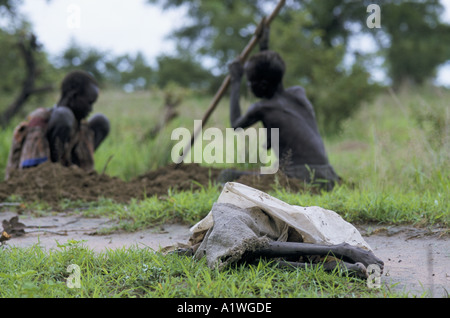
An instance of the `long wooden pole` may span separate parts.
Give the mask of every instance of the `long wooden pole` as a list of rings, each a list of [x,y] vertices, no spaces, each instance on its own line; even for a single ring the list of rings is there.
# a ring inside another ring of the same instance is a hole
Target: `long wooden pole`
[[[213,99],[209,107],[204,115],[202,119],[202,125],[194,133],[189,144],[184,148],[181,158],[178,163],[182,163],[194,144],[197,138],[201,131],[202,126],[206,123],[211,115],[213,113],[221,99],[230,85],[231,78],[230,75],[227,75]],[[285,4],[286,0],[280,0],[276,7],[269,17],[263,18],[254,33],[252,38],[239,56],[239,60],[243,63],[247,59],[253,49],[257,44],[261,38],[262,32],[264,26],[269,26]]]

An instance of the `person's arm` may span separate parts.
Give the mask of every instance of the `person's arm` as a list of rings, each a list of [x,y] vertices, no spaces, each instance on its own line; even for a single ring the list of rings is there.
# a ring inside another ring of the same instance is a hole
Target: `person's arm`
[[[230,117],[231,125],[234,129],[239,128],[245,128],[252,125],[259,120],[257,113],[257,106],[253,105],[245,115],[241,116],[240,99],[240,91],[242,78],[244,73],[244,69],[239,60],[232,62],[229,66],[231,80],[230,83],[231,90],[230,97]]]
[[[244,72],[243,66],[239,60],[236,60],[229,65],[230,77],[230,86],[231,90],[230,97],[230,118],[231,124],[233,128],[237,128],[235,125],[236,121],[241,117],[240,100],[240,93],[241,83]]]
[[[260,41],[260,51],[264,51],[269,50],[269,44],[270,32],[270,28],[269,26],[265,26],[262,31],[262,33]]]

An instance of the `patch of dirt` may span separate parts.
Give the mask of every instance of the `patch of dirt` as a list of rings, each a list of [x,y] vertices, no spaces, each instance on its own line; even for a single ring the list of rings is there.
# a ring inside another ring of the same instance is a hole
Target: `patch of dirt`
[[[57,208],[61,199],[78,200],[88,202],[97,201],[100,197],[109,198],[119,203],[125,203],[133,199],[142,199],[156,195],[166,195],[169,189],[184,191],[198,190],[202,187],[206,187],[211,183],[216,183],[222,169],[206,167],[194,164],[169,165],[141,175],[127,182],[119,178],[93,172],[88,173],[76,166],[66,167],[53,163],[45,163],[33,168],[14,172],[7,181],[0,183],[0,200],[4,201],[11,195],[19,196],[26,202],[44,201],[52,207]],[[283,187],[289,191],[298,192],[306,189],[302,181],[288,178],[280,172],[274,175],[264,175],[258,176],[250,175],[241,177],[235,181],[266,192],[272,190],[274,185]]]
[[[24,248],[39,245],[48,251],[52,249],[58,249],[58,245],[64,245],[71,241],[77,241],[86,246],[95,252],[101,252],[107,249],[125,248],[134,246],[142,248],[146,247],[155,250],[176,244],[182,242],[187,242],[190,236],[189,227],[185,225],[175,224],[169,224],[160,226],[153,228],[131,233],[125,232],[118,232],[103,234],[108,229],[116,225],[115,221],[105,218],[87,218],[70,213],[60,213],[56,215],[41,217],[34,217],[30,215],[20,215],[20,222],[25,225],[25,230],[23,234],[19,235],[11,235],[10,239],[4,243],[8,247],[22,247]],[[0,222],[5,222],[18,215],[11,212],[4,212],[0,214]]]
[[[165,195],[170,188],[177,190],[197,190],[203,186],[207,186],[210,180],[215,180],[220,172],[220,169],[207,168],[194,164],[172,165],[141,175],[128,182],[123,181],[122,179],[95,172],[87,173],[76,166],[66,167],[52,163],[45,163],[37,167],[15,172],[6,182],[0,183],[0,200],[4,200],[12,195],[17,195],[27,202],[40,201],[46,202],[53,207],[57,207],[61,199],[79,200],[89,202],[97,200],[101,197],[110,198],[120,203],[129,202],[132,198],[141,199],[155,195]]]
[[[134,198],[139,199],[155,195],[166,195],[168,189],[181,190],[196,190],[218,179],[221,169],[207,168],[194,164],[172,165],[148,172],[128,182],[106,175],[95,173],[87,173],[75,166],[66,168],[56,164],[47,163],[34,168],[13,174],[8,181],[0,183],[0,202],[13,194],[19,196],[27,202],[44,201],[56,209],[63,198],[72,200],[95,201],[101,197],[110,198],[120,203],[125,203]],[[447,297],[450,292],[450,241],[447,229],[435,231],[397,227],[377,228],[367,226],[358,228],[377,256],[385,262],[385,267],[381,282],[395,284],[394,289],[409,291],[411,296],[420,296]],[[20,223],[9,222],[17,213],[1,212],[0,221],[7,221],[19,231],[21,224],[25,225],[25,235],[15,235],[5,242],[7,246],[25,247],[39,244],[46,248],[57,248],[57,244],[63,244],[70,240],[85,241],[87,246],[95,251],[129,246],[148,247],[155,250],[179,243],[186,243],[190,235],[189,228],[184,225],[170,224],[155,228],[133,233],[114,233],[102,235],[102,230],[113,226],[115,222],[108,219],[91,218],[87,219],[77,215],[60,213],[46,217],[33,217],[29,215],[20,215]],[[301,192],[306,189],[299,180],[288,179],[280,174],[274,175],[244,176],[236,181],[266,192],[272,189],[274,184],[295,192]]]
[[[369,225],[359,229],[365,240],[372,248],[375,254],[384,261],[384,270],[381,277],[381,282],[393,287],[397,291],[408,292],[410,296],[444,298],[450,297],[450,238],[448,234],[448,229],[437,228],[429,229],[417,228],[402,226],[395,226],[374,228]]]
[[[361,233],[376,255],[384,261],[384,270],[381,276],[381,283],[390,286],[395,291],[408,292],[410,297],[448,297],[450,290],[450,239],[448,235],[442,235],[446,229],[419,229],[407,227],[385,227],[357,226]],[[38,244],[46,250],[59,249],[58,245],[70,244],[71,240],[76,240],[88,248],[96,252],[125,247],[149,248],[156,251],[178,244],[187,244],[190,236],[189,226],[177,224],[168,224],[145,230],[131,233],[118,232],[101,235],[102,231],[115,225],[115,221],[104,218],[84,218],[79,215],[60,213],[54,216],[36,217],[28,215],[20,215],[20,222],[25,225],[25,234],[17,236],[13,236],[4,243],[6,248],[11,247],[30,247]],[[0,216],[0,222],[14,218],[18,214],[10,212],[2,212]]]
[[[293,178],[289,178],[281,172],[275,174],[259,175],[247,175],[239,177],[236,182],[247,185],[251,187],[259,190],[264,192],[268,192],[273,190],[274,186],[285,189],[292,192],[312,191],[316,190],[313,187],[305,185],[302,180]]]

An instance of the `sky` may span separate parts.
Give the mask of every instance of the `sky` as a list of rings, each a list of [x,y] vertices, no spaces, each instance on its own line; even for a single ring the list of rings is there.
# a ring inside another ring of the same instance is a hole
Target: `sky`
[[[174,42],[167,39],[167,35],[173,30],[183,25],[185,21],[183,10],[162,10],[157,6],[148,4],[146,0],[53,0],[49,2],[45,0],[25,0],[19,11],[28,17],[39,40],[44,46],[46,51],[55,56],[61,53],[74,40],[80,45],[88,47],[94,47],[100,50],[110,52],[114,55],[142,52],[149,62],[152,66],[157,56],[163,53],[171,53],[175,47]],[[439,70],[436,82],[450,87],[450,62]],[[450,23],[450,0],[440,0],[446,8],[443,18],[445,22]],[[370,50],[370,42],[367,42],[368,50]]]
[[[148,62],[152,63],[155,57],[161,53],[173,51],[174,43],[165,39],[169,32],[181,24],[183,15],[181,10],[174,11],[170,10],[162,11],[158,6],[146,4],[146,0],[53,0],[49,2],[42,0],[25,0],[19,11],[27,16],[33,25],[33,29],[46,50],[52,55],[57,55],[67,48],[72,40],[83,46],[91,47],[110,52],[116,55],[141,52],[147,57]]]

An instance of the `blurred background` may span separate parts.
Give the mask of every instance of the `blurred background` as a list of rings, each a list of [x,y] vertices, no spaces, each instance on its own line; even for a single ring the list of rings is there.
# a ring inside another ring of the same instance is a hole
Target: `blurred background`
[[[237,57],[251,37],[256,26],[262,17],[270,13],[278,1],[256,0],[243,1],[157,0],[77,0],[0,0],[0,95],[0,122],[4,127],[16,115],[29,100],[55,90],[62,76],[71,69],[79,68],[91,72],[104,88],[121,90],[131,92],[165,87],[170,83],[204,94],[211,94],[216,91],[227,72],[227,64]],[[289,66],[284,85],[304,85],[318,112],[321,126],[324,130],[335,131],[346,117],[350,116],[360,103],[370,99],[383,87],[398,89],[404,86],[429,85],[450,86],[450,0],[359,1],[349,0],[289,0],[272,27],[271,48],[281,53]],[[371,13],[366,11],[369,4],[377,4],[381,7],[380,28],[370,28],[367,23]]]
[[[96,155],[96,166],[100,172],[108,167],[110,173],[128,178],[170,162],[171,141],[169,132],[175,127],[192,127],[193,120],[201,118],[228,71],[227,65],[240,54],[251,38],[259,22],[275,8],[278,0],[204,0],[0,0],[0,167],[4,166],[8,153],[13,129],[32,110],[38,107],[51,107],[58,99],[60,82],[66,73],[74,69],[82,69],[93,74],[100,83],[102,93],[94,109],[107,115],[112,122],[112,135]],[[287,0],[284,7],[271,26],[270,48],[280,53],[288,65],[284,86],[303,85],[315,108],[319,127],[330,151],[331,158],[342,172],[348,169],[348,176],[355,172],[355,164],[348,160],[350,151],[354,151],[356,162],[361,161],[363,149],[375,168],[382,163],[379,156],[385,153],[392,156],[402,143],[403,154],[397,154],[395,158],[411,158],[411,151],[421,139],[423,143],[418,161],[425,167],[433,166],[436,171],[448,161],[449,122],[450,70],[450,0],[332,0]],[[226,96],[208,124],[223,129],[229,126]],[[251,104],[252,96],[243,82],[243,109]],[[373,3],[379,6],[379,13],[367,9]],[[420,139],[412,133],[413,128],[421,132]],[[367,146],[354,148],[355,140]],[[342,145],[350,141],[354,145],[348,149]],[[387,147],[386,152],[379,152],[376,147]],[[399,160],[397,168],[402,169],[404,161]],[[392,167],[394,158],[386,157]],[[339,160],[340,149],[346,149]]]
[[[303,85],[315,108],[317,121],[331,164],[345,182],[331,193],[312,197],[305,193],[290,195],[281,188],[276,197],[286,202],[302,206],[317,205],[338,212],[348,221],[364,221],[386,224],[441,225],[448,228],[450,218],[450,0],[286,0],[286,4],[271,25],[270,48],[280,53],[287,64],[284,86]],[[0,181],[3,177],[15,127],[36,107],[52,107],[59,97],[59,86],[66,73],[77,68],[92,73],[100,83],[100,94],[93,111],[104,113],[111,121],[111,133],[95,154],[96,172],[129,180],[173,163],[171,152],[177,141],[171,139],[174,128],[187,127],[192,133],[194,120],[201,119],[228,72],[228,64],[234,60],[248,43],[261,19],[272,12],[279,0],[0,0]],[[118,218],[147,225],[153,222],[145,218],[175,212],[197,217],[219,196],[208,191],[198,196],[181,195],[176,199],[170,190],[167,198],[137,205]],[[229,96],[225,95],[206,125],[224,130],[229,126]],[[212,163],[216,168],[256,169],[261,163],[226,164]],[[244,112],[255,100],[243,82],[241,104]],[[110,214],[114,208],[99,202],[99,212]],[[61,205],[64,212],[73,205],[65,200]],[[200,149],[191,150],[197,155],[209,144],[206,140]],[[37,193],[48,190],[38,184]],[[378,4],[379,12],[367,9]],[[20,198],[13,196],[9,201],[20,202]],[[222,151],[234,150],[235,144]]]
[[[194,119],[201,119],[228,71],[227,65],[242,52],[262,18],[272,12],[278,0],[127,0],[0,0],[0,178],[2,178],[12,139],[14,127],[36,107],[50,107],[58,100],[60,82],[68,71],[80,68],[93,74],[100,83],[101,93],[93,111],[105,113],[111,121],[111,134],[95,155],[96,171],[129,180],[146,172],[172,163],[171,152],[175,141],[170,138],[174,128],[185,127],[192,131]],[[271,26],[270,48],[280,53],[288,65],[284,86],[303,85],[315,108],[317,121],[332,164],[343,179],[357,186],[358,191],[365,189],[401,198],[400,194],[414,191],[419,205],[431,201],[438,217],[449,215],[449,207],[440,210],[441,202],[448,202],[450,149],[450,0],[286,0],[286,4]],[[224,130],[229,126],[229,99],[225,95],[206,125]],[[242,88],[242,109],[246,109],[254,100],[244,82]],[[367,8],[374,4],[380,7],[379,15]],[[242,164],[237,168],[250,169],[252,164]],[[219,168],[231,166],[216,164]]]

